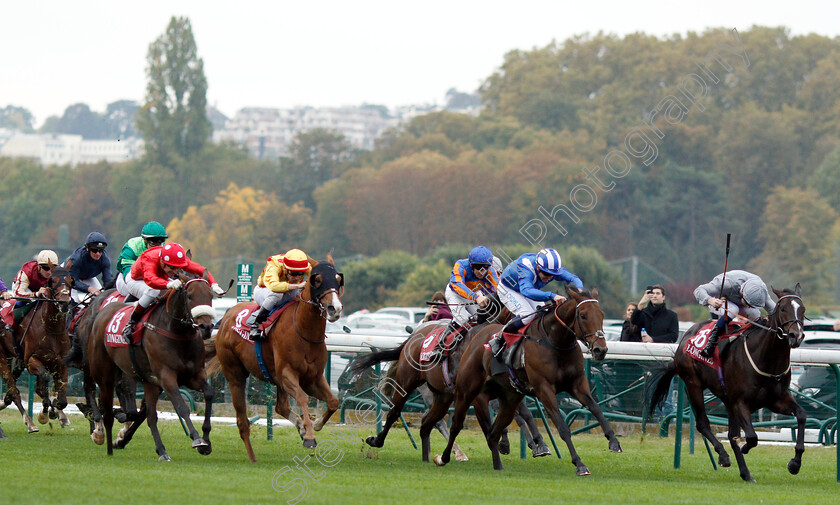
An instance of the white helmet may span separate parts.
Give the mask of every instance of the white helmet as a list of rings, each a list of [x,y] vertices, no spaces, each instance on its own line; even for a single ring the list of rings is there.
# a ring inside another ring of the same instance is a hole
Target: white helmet
[[[49,250],[43,250],[38,253],[37,258],[37,264],[48,264],[54,267],[58,265],[58,257],[55,251]]]

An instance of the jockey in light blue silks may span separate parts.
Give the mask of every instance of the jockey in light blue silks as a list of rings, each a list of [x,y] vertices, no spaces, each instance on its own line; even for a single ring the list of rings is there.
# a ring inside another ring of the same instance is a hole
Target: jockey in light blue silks
[[[558,252],[551,248],[545,248],[536,253],[525,253],[505,268],[497,289],[500,300],[515,316],[490,342],[492,353],[497,357],[504,348],[502,332],[515,333],[533,320],[539,307],[550,301],[554,301],[559,304],[566,300],[565,296],[542,290],[546,285],[555,280],[571,284],[578,289],[583,289],[583,284],[580,278],[562,267],[561,258]]]

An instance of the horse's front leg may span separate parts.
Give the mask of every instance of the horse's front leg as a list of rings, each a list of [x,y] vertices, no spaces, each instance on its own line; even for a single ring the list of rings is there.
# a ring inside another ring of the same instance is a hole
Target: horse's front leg
[[[309,398],[299,384],[299,378],[290,367],[286,367],[280,377],[280,386],[295,399],[301,411],[301,417],[302,425],[300,428],[300,432],[303,439],[303,446],[308,449],[315,448],[317,445],[314,434],[312,419],[310,417],[308,406]]]
[[[68,370],[59,359],[59,362],[58,368],[54,370],[52,374],[56,395],[53,405],[58,413],[58,418],[62,427],[70,426],[70,421],[64,412],[64,410],[68,404],[67,397],[68,375]]]
[[[556,427],[561,438],[565,442],[570,453],[571,461],[576,468],[576,475],[581,476],[591,475],[591,473],[587,466],[583,463],[576,451],[571,438],[571,431],[568,425],[561,415],[557,401],[556,394],[557,394],[549,384],[545,383],[540,387],[534,386],[537,391],[537,396],[543,404],[546,410]]]
[[[787,394],[770,407],[772,411],[777,413],[796,416],[797,422],[797,433],[795,447],[795,455],[788,463],[787,467],[789,472],[794,475],[799,473],[801,466],[801,459],[804,452],[804,433],[806,420],[807,416],[805,411],[794,399],[788,392]]]
[[[202,438],[207,445],[197,447],[197,451],[203,455],[209,455],[212,451],[212,447],[209,436],[211,429],[212,406],[214,397],[214,389],[204,377],[204,373],[202,372],[194,377],[189,387],[193,389],[202,391],[204,395],[205,411],[205,415],[202,427]]]
[[[313,431],[320,431],[328,421],[338,408],[339,404],[338,400],[333,394],[329,384],[324,375],[320,374],[317,378],[314,384],[311,385],[308,392],[317,399],[325,402],[327,407],[322,416],[313,424]]]
[[[589,409],[596,418],[601,426],[605,436],[609,442],[609,449],[613,452],[621,453],[622,449],[616,436],[608,421],[604,415],[601,408],[592,396],[588,381],[585,375],[581,374],[574,384],[571,392],[574,397]]]
[[[739,405],[727,405],[729,421],[729,427],[728,436],[732,450],[738,464],[741,478],[747,482],[755,482],[746,464],[744,456],[739,443],[737,439],[740,435],[741,427],[741,420],[744,417],[740,411],[745,408]]]
[[[5,397],[0,403],[0,410],[2,410],[7,406],[13,404],[17,407],[22,417],[23,422],[27,427],[28,433],[35,433],[39,431],[38,427],[34,423],[23,406],[20,392],[16,385],[16,381],[15,372],[10,365],[6,358],[0,358],[0,375],[8,388]],[[19,372],[22,369],[17,366]]]
[[[207,446],[207,442],[203,440],[194,426],[190,418],[190,411],[180,392],[175,372],[166,368],[159,373],[159,380],[162,388],[166,393],[175,409],[177,414],[183,421],[187,427],[192,443],[192,448],[197,448]]]
[[[698,380],[694,379],[684,380],[688,396],[688,399],[696,418],[696,428],[713,446],[718,456],[718,464],[722,467],[731,467],[731,460],[723,445],[711,430],[711,425],[705,409],[705,400],[703,394],[703,389]]]

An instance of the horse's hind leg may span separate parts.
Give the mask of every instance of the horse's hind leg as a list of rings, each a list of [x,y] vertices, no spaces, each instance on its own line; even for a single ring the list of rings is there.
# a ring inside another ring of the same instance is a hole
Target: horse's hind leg
[[[404,387],[395,380],[390,378],[385,379],[394,391],[392,398],[388,402],[390,406],[385,421],[382,431],[376,436],[370,436],[365,441],[369,446],[379,448],[383,447],[385,439],[393,425],[399,417],[408,398],[409,393],[417,387],[416,381],[406,385],[409,387]],[[376,395],[380,395],[381,383],[375,392]],[[428,459],[423,460],[428,462]]]
[[[798,474],[801,467],[801,459],[804,452],[804,434],[806,418],[806,411],[794,400],[792,396],[788,393],[774,404],[770,409],[774,412],[782,414],[795,416],[797,420],[797,433],[795,447],[795,456],[788,463],[787,467],[789,472],[794,475]]]
[[[223,367],[230,392],[233,405],[236,413],[237,425],[240,437],[244,443],[250,462],[257,462],[250,440],[250,422],[247,415],[247,402],[245,386],[248,375],[247,370],[239,364],[235,364],[222,361]],[[279,413],[288,419],[288,415],[282,414],[281,410],[280,388],[278,388],[278,397],[277,408]],[[226,352],[218,354],[220,360],[229,353]],[[288,400],[286,400],[286,409],[288,409]]]
[[[134,417],[130,416],[127,419],[125,425],[118,435],[115,445],[116,449],[122,449],[126,447],[133,437],[133,436],[146,419],[147,413],[145,400],[141,403],[141,407]]]
[[[503,466],[499,454],[499,442],[504,431],[514,418],[516,411],[516,405],[522,401],[522,395],[511,395],[508,397],[499,398],[499,409],[486,440],[492,454],[493,466],[495,470],[503,470]]]
[[[16,385],[16,371],[22,371],[19,366],[14,367],[18,370],[13,370],[9,360],[7,358],[0,356],[0,375],[7,386],[7,391],[4,399],[0,404],[0,410],[4,409],[7,405],[13,404],[17,407],[22,417],[23,422],[27,427],[28,433],[37,433],[39,430],[23,407],[20,392]]]
[[[572,395],[588,408],[596,418],[601,426],[605,436],[609,442],[609,449],[613,452],[622,452],[620,444],[615,434],[608,421],[604,415],[601,408],[592,396],[588,381],[585,375],[581,375],[572,387]]]
[[[445,416],[452,401],[454,395],[444,392],[435,392],[431,408],[429,408],[423,417],[420,430],[420,434],[422,447],[422,462],[429,462],[430,444],[430,434],[435,425]]]
[[[551,452],[544,440],[533,416],[523,400],[519,405],[517,409],[517,414],[514,419],[517,423],[524,434],[527,442],[532,451],[532,455],[534,458],[551,455]]]
[[[70,426],[70,421],[63,411],[67,406],[68,403],[67,398],[68,370],[59,359],[58,368],[54,370],[52,374],[56,393],[56,398],[53,402],[53,406],[57,410],[59,422],[62,427]]]
[[[723,445],[713,433],[711,427],[705,408],[703,393],[703,387],[695,380],[684,380],[686,386],[689,402],[695,415],[696,421],[696,430],[711,443],[718,456],[718,464],[722,467],[731,467],[731,460]]]

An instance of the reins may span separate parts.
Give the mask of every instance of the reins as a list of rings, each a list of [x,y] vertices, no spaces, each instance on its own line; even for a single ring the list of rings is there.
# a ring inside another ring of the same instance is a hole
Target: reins
[[[798,318],[781,323],[777,322],[778,318],[779,308],[781,304],[777,303],[776,309],[771,315],[776,327],[768,328],[759,324],[753,323],[754,325],[771,333],[782,341],[789,333],[784,331],[785,326],[792,324],[802,324]],[[747,344],[747,338],[749,336],[745,334],[743,339],[744,345],[744,351],[753,370],[759,375],[764,377],[771,378],[777,381],[781,380],[791,370],[791,364],[789,354],[787,357],[788,364],[785,370],[778,374],[772,374],[762,371],[757,365],[752,357]],[[797,295],[784,295],[777,300],[780,302],[786,298],[795,298],[801,301],[801,298]]]

